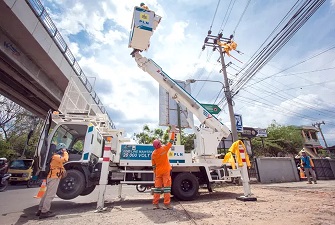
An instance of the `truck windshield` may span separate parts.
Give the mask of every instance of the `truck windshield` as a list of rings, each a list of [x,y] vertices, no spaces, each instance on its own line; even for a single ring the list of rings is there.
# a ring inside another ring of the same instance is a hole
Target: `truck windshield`
[[[10,165],[10,169],[26,170],[30,168],[32,165],[32,161],[34,160],[15,160],[13,161],[12,161]]]
[[[62,126],[59,126],[52,139],[52,144],[56,145],[60,143],[65,143],[67,150],[68,148],[72,142],[73,138],[73,135],[71,134],[72,130],[70,129],[65,125],[60,125]]]

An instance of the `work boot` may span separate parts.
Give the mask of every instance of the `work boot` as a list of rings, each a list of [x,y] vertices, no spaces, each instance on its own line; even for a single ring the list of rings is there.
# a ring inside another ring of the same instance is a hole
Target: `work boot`
[[[173,208],[169,203],[168,205],[164,205],[163,210],[172,210]]]
[[[310,181],[306,184],[312,184],[312,182]]]
[[[153,204],[153,210],[159,209],[160,208],[158,204]]]
[[[40,216],[41,212],[41,210],[38,210],[35,215],[38,216]]]
[[[317,184],[317,181],[314,181],[314,184]]]
[[[45,213],[41,213],[39,217],[39,219],[47,218],[52,217],[54,217],[56,214],[50,211],[49,211]]]

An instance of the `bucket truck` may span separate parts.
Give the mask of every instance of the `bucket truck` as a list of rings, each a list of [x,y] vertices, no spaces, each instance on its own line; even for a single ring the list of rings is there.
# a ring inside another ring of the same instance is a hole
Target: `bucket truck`
[[[131,185],[151,185],[155,182],[151,162],[151,154],[154,149],[152,145],[130,143],[128,139],[124,137],[124,131],[113,127],[107,115],[92,115],[85,105],[82,110],[78,109],[74,110],[70,108],[77,104],[69,104],[71,96],[81,97],[80,91],[74,94],[75,84],[71,83],[68,87],[62,101],[63,107],[56,113],[49,112],[40,138],[36,153],[36,171],[41,173],[46,170],[46,163],[53,153],[56,145],[61,142],[66,144],[69,154],[69,161],[64,165],[68,175],[61,180],[57,193],[58,197],[65,199],[72,199],[80,195],[86,195],[92,192],[98,184],[102,187],[107,184],[114,185],[120,185],[124,184]],[[191,153],[185,153],[184,146],[180,145],[173,145],[169,154],[169,158],[172,168],[172,194],[180,200],[192,200],[198,197],[199,185],[206,185],[210,192],[212,183],[230,181],[235,178],[241,178],[241,172],[239,168],[233,169],[230,164],[225,164],[217,156],[217,147],[222,138],[226,138],[230,133],[229,129],[210,113],[194,98],[162,70],[153,60],[143,57],[139,52],[148,49],[149,41],[153,31],[159,23],[161,18],[152,11],[135,6],[131,35],[130,35],[129,47],[134,49],[132,54],[138,66],[154,78],[161,86],[165,88],[176,102],[182,105],[187,109],[186,113],[193,113],[202,124],[198,127],[193,127],[196,135],[195,148]]]

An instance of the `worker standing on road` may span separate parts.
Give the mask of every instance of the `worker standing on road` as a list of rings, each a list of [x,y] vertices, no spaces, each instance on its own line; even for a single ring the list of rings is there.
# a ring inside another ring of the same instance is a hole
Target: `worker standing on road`
[[[309,155],[308,157],[306,153],[303,149],[301,152],[302,153],[301,162],[301,167],[305,169],[304,170],[308,180],[308,184],[312,184],[312,183],[310,179],[310,172],[313,178],[314,183],[317,184],[316,175],[314,169],[314,164]]]
[[[172,125],[171,130],[171,135],[170,140],[168,144],[162,147],[160,140],[154,140],[153,145],[155,149],[152,154],[151,159],[152,157],[152,164],[154,172],[155,180],[155,185],[153,203],[153,209],[159,209],[159,201],[162,190],[164,193],[164,205],[163,209],[174,209],[170,204],[171,181],[171,177],[170,173],[172,168],[169,162],[168,154],[173,142],[175,137],[176,127]]]
[[[55,196],[60,182],[60,180],[64,175],[66,172],[64,167],[63,164],[68,161],[69,156],[66,150],[66,145],[63,143],[59,143],[56,148],[57,152],[52,156],[50,164],[50,170],[47,177],[46,185],[47,189],[42,198],[39,205],[39,209],[36,215],[37,217],[38,215],[40,219],[56,216],[54,215],[56,214],[50,211],[51,203],[51,202]]]

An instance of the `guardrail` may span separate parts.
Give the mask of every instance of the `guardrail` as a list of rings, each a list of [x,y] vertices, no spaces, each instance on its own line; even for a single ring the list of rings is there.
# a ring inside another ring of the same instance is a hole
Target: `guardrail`
[[[103,114],[107,114],[109,118],[109,116],[106,110],[95,91],[94,91],[92,86],[76,60],[68,46],[50,17],[46,11],[40,0],[26,0],[27,3],[42,24],[61,52],[73,69],[78,77],[81,81],[87,90],[90,94],[92,98],[99,108]],[[116,126],[111,122],[113,128]]]

